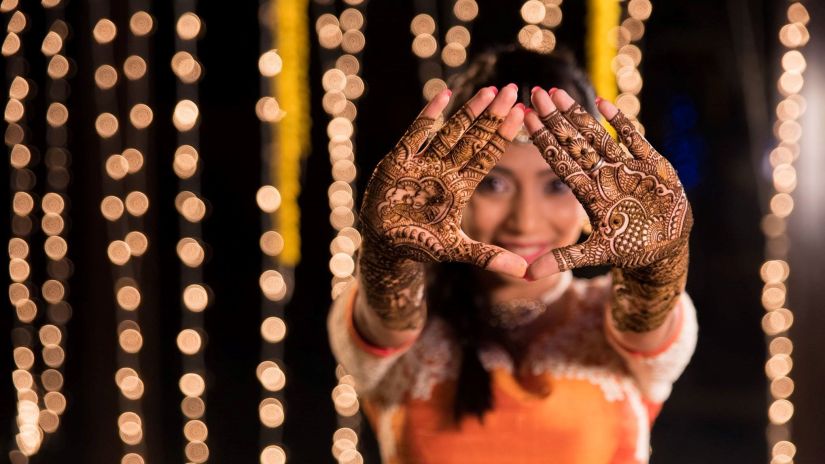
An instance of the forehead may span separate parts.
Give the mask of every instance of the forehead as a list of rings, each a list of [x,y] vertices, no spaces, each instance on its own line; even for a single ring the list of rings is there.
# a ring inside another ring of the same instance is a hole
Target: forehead
[[[518,143],[512,142],[507,145],[504,153],[497,166],[520,176],[554,175],[552,171],[541,155],[537,147],[531,143]]]

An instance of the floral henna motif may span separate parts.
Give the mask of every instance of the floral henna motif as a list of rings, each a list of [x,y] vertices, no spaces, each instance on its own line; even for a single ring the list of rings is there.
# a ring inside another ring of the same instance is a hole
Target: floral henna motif
[[[611,121],[629,152],[625,152],[609,135],[599,123],[577,104],[562,114],[556,111],[541,119],[545,126],[533,136],[545,159],[561,179],[569,185],[587,212],[594,231],[585,242],[553,250],[553,255],[561,271],[580,267],[609,264],[616,266],[614,272],[613,315],[618,329],[640,332],[658,327],[672,308],[686,281],[688,256],[688,238],[692,223],[690,205],[675,170],[636,130],[630,121],[619,112]]]
[[[503,120],[488,111],[474,119],[469,110],[464,108],[449,120],[425,147],[419,150],[433,125],[433,119],[419,118],[413,123],[393,151],[380,162],[368,183],[361,210],[361,217],[364,240],[359,264],[361,279],[368,303],[389,327],[396,329],[418,328],[424,319],[424,287],[423,262],[461,261],[485,267],[503,250],[493,246],[473,241],[460,230],[461,214],[477,185],[500,158],[506,145],[506,140],[496,133]]]

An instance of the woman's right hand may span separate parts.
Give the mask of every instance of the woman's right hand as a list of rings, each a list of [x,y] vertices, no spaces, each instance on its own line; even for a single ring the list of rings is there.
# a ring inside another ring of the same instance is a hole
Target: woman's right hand
[[[461,229],[462,213],[476,187],[500,158],[508,142],[515,136],[522,124],[524,113],[523,105],[514,106],[517,90],[514,85],[504,87],[497,95],[494,87],[483,88],[449,119],[432,139],[422,148],[437,118],[449,102],[450,92],[446,90],[437,95],[424,109],[391,152],[382,159],[373,173],[366,190],[361,210],[365,244],[388,261],[409,260],[421,262],[437,262],[454,261],[470,263],[486,269],[522,277],[528,265],[522,257],[498,247],[471,239]]]

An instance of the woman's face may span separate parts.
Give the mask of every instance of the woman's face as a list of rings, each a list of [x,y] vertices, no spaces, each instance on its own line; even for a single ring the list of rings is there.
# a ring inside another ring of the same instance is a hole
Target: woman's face
[[[522,256],[530,264],[537,258],[555,248],[575,243],[579,237],[585,215],[583,209],[568,187],[553,172],[541,156],[537,148],[531,143],[510,143],[498,163],[478,186],[463,214],[463,229],[473,239],[499,246]],[[505,280],[512,283],[525,281],[501,276]]]

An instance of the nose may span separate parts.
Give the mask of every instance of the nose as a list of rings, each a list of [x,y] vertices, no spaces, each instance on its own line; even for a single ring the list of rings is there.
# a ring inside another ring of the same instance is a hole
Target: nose
[[[536,225],[536,219],[538,200],[528,192],[521,190],[518,194],[513,197],[512,203],[507,222],[509,229],[520,234],[527,234],[533,231]]]

